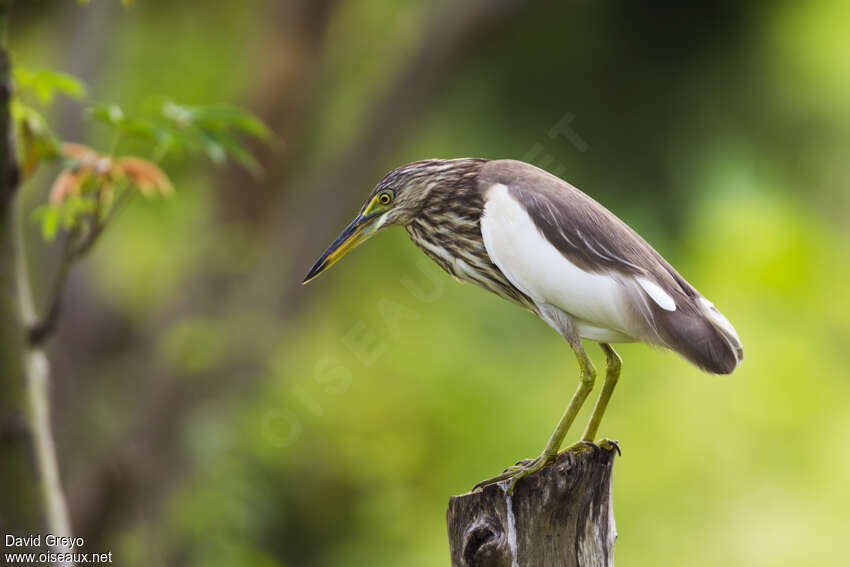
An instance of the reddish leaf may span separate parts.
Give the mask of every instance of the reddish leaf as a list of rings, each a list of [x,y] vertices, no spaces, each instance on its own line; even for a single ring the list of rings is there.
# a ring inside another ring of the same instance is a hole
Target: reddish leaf
[[[136,157],[123,157],[121,158],[116,158],[113,170],[116,173],[125,175],[142,193],[149,196],[156,192],[166,195],[171,193],[173,189],[170,181],[165,173],[151,161]]]
[[[82,169],[74,170],[66,170],[61,172],[52,185],[49,194],[49,201],[54,204],[59,204],[69,196],[79,193],[83,182],[88,174],[88,171]]]

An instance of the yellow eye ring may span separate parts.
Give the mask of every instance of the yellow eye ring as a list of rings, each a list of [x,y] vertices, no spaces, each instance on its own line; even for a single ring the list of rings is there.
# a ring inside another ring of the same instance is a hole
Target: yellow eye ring
[[[392,200],[392,196],[387,192],[383,192],[379,194],[378,199],[378,203],[381,205],[385,206],[390,204]]]

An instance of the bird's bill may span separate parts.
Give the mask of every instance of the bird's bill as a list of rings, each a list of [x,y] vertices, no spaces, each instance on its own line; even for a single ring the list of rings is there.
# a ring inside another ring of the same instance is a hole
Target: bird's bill
[[[351,222],[319,258],[314,264],[302,282],[304,285],[329,268],[355,247],[372,236],[375,231],[376,215],[365,215],[361,214]]]

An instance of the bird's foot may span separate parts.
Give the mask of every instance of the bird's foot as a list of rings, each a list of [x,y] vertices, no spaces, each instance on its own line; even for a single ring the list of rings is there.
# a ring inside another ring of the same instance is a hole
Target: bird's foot
[[[585,440],[581,440],[573,444],[566,448],[563,452],[567,452],[578,453],[589,450],[599,450],[601,446],[592,441]]]
[[[620,449],[618,441],[604,438],[598,442],[600,448],[610,451],[615,449],[618,455],[618,456],[622,456],[621,449]]]
[[[479,482],[473,487],[473,491],[477,490],[489,485],[510,480],[507,488],[508,494],[513,494],[514,487],[519,480],[536,472],[555,461],[557,454],[548,454],[544,453],[534,459],[526,459],[519,461],[514,465],[507,468],[499,475]],[[588,450],[616,450],[619,456],[621,453],[618,442],[607,438],[600,440],[598,444],[591,441],[583,440],[567,447],[563,452],[579,453]]]
[[[557,455],[544,453],[534,459],[527,459],[517,462],[516,464],[505,469],[503,473],[492,478],[479,482],[473,487],[473,491],[477,490],[489,485],[505,481],[510,480],[507,489],[508,494],[513,494],[514,487],[519,480],[540,470],[547,465],[555,460]]]
[[[592,449],[600,449],[608,451],[615,450],[621,456],[621,452],[618,441],[604,438],[597,443],[587,440],[580,441],[566,448],[564,452],[569,451],[576,453]]]

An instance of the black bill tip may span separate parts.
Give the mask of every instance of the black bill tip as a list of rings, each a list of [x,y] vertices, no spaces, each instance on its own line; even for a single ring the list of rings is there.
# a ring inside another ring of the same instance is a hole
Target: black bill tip
[[[302,285],[306,284],[313,279],[318,275],[326,268],[327,264],[324,257],[322,257],[313,265],[307,274],[302,281]]]
[[[320,274],[344,256],[349,251],[355,247],[359,242],[359,237],[364,227],[368,225],[372,216],[368,216],[358,215],[343,231],[325,251],[314,264],[302,281],[302,285],[307,283]]]

